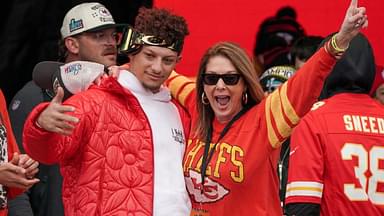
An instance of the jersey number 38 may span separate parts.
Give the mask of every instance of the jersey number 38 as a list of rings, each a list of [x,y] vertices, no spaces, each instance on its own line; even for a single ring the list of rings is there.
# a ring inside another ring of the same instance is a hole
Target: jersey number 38
[[[362,144],[346,143],[341,150],[341,155],[343,160],[352,160],[353,156],[357,158],[358,162],[357,166],[354,167],[355,177],[359,180],[361,187],[354,184],[344,184],[344,192],[347,197],[352,201],[366,201],[370,200],[373,204],[380,205],[384,205],[384,191],[378,191],[379,187],[379,184],[384,184],[384,170],[382,167],[380,170],[380,161],[383,162],[384,160],[384,147],[378,146],[374,146],[368,152]]]

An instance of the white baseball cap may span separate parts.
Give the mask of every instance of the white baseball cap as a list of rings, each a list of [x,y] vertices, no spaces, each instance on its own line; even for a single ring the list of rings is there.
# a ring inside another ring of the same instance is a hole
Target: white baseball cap
[[[89,3],[83,3],[76,6],[69,10],[65,16],[63,22],[60,32],[63,39],[64,38],[81,33],[87,31],[93,30],[97,30],[122,26],[125,26],[125,24],[116,24],[111,14],[107,8],[103,5],[95,2]]]
[[[68,98],[70,95],[78,93],[86,90],[96,79],[104,74],[104,65],[93,62],[83,61],[76,61],[70,62],[66,64],[60,62],[48,61],[44,61],[37,64],[34,68],[32,75],[33,81],[41,88],[50,90],[51,92],[55,92],[57,87],[59,86],[63,87],[65,93],[64,98]]]
[[[104,74],[104,65],[98,63],[86,61],[74,61],[60,66],[60,75],[62,82],[64,86],[70,93],[75,94],[87,90],[88,88],[96,79]]]

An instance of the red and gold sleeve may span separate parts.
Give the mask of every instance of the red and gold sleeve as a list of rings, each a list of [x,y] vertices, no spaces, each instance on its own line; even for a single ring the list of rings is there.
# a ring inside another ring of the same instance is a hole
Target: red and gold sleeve
[[[296,72],[292,77],[275,91],[267,97],[265,105],[265,113],[268,135],[268,139],[273,148],[277,148],[290,136],[293,128],[297,125],[299,121],[310,109],[313,104],[317,101],[323,86],[324,81],[333,68],[337,60],[323,48],[321,48],[305,63],[303,67]]]
[[[173,71],[170,76],[166,82],[166,84],[170,90],[173,98],[174,98],[184,107],[190,112],[191,110],[195,109],[195,104],[194,106],[193,99],[196,85],[194,81],[174,71]]]

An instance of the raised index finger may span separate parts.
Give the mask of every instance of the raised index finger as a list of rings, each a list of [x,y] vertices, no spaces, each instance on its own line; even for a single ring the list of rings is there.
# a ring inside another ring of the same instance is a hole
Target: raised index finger
[[[357,8],[358,4],[358,0],[351,0],[350,7]]]

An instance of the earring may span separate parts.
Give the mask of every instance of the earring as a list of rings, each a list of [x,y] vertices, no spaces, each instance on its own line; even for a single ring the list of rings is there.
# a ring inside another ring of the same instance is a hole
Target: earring
[[[205,94],[205,92],[203,92],[201,98],[202,102],[204,105],[208,105],[209,103],[209,101]]]
[[[244,92],[242,96],[242,99],[243,105],[246,105],[248,101],[248,97],[247,92]]]

